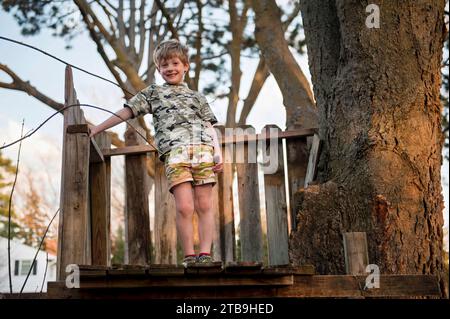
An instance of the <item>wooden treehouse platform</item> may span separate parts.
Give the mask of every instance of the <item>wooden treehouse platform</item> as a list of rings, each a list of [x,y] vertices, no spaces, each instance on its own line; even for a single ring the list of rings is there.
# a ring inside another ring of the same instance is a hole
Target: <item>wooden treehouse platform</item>
[[[296,229],[295,204],[297,190],[308,186],[314,181],[321,143],[317,129],[311,128],[282,131],[274,125],[267,125],[259,135],[251,126],[240,126],[241,131],[229,133],[224,127],[216,126],[221,139],[224,158],[223,172],[218,175],[218,182],[213,188],[213,208],[215,212],[216,224],[212,253],[219,262],[208,266],[195,265],[186,269],[177,265],[176,211],[172,194],[168,192],[163,163],[158,160],[154,148],[148,145],[131,129],[127,130],[124,147],[112,148],[110,139],[106,131],[90,139],[87,125],[82,110],[77,106],[64,110],[64,127],[60,214],[59,223],[57,281],[48,283],[48,293],[27,296],[41,298],[137,298],[167,299],[178,298],[260,298],[327,297],[363,298],[370,297],[440,297],[438,281],[434,276],[416,275],[379,275],[379,288],[366,289],[368,257],[365,233],[342,233],[348,275],[315,275],[313,265],[290,266],[288,243],[290,232]],[[111,205],[111,157],[119,155],[125,157],[125,197],[126,265],[111,265],[110,217]],[[155,240],[151,240],[150,231],[147,171],[152,173],[155,192],[153,233]],[[74,89],[71,68],[66,67],[65,106],[79,103]],[[68,266],[78,265],[80,272],[80,288],[67,288]],[[267,243],[264,244],[259,188],[264,187]],[[233,197],[233,173],[237,172],[239,212],[234,212]],[[239,214],[239,237],[235,232],[235,214]],[[261,168],[264,173],[263,185],[259,186],[258,175]],[[241,262],[237,262],[236,250],[239,238]],[[9,298],[26,298],[26,295],[10,295]],[[139,122],[135,118],[130,123],[137,128]],[[262,164],[256,161],[258,153],[263,158]],[[260,263],[268,255],[267,266]],[[286,143],[286,155],[282,143]],[[154,256],[149,253],[152,247]]]

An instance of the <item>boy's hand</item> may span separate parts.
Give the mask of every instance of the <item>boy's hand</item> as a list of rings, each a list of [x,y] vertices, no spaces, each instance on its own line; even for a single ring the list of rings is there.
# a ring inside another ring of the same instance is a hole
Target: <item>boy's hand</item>
[[[215,166],[213,167],[213,171],[216,172],[221,172],[223,169],[223,162],[222,155],[220,153],[216,153],[214,154],[214,158]]]
[[[90,124],[88,124],[89,133],[89,137],[94,137],[97,133],[95,129],[96,127]]]

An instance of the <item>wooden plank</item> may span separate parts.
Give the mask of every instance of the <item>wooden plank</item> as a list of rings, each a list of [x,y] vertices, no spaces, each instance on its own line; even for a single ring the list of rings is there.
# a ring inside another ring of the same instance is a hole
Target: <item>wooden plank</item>
[[[319,160],[321,141],[318,135],[314,133],[314,135],[309,156],[307,171],[304,184],[304,187],[306,187],[314,180],[315,180],[317,169],[317,164]]]
[[[184,276],[185,272],[185,268],[182,266],[171,265],[163,264],[153,264],[148,267],[147,271],[147,275],[152,276]]]
[[[315,275],[315,269],[313,265],[292,266],[291,265],[287,266],[282,266],[284,267],[276,266],[263,267],[262,272],[265,275],[279,275],[283,274],[302,275]]]
[[[146,159],[146,155],[125,155],[125,170],[126,204],[125,215],[126,241],[128,256],[127,261],[131,264],[146,264],[150,263],[151,255],[151,244],[148,194],[149,196],[149,177],[147,172]],[[131,119],[127,125],[127,129],[125,133],[125,142],[127,146],[138,145],[144,143],[142,137],[138,136],[135,130],[130,125],[138,129],[141,134],[145,134],[143,129],[139,126],[138,119]]]
[[[188,266],[185,270],[185,274],[190,275],[194,275],[221,274],[223,271],[222,262],[215,262],[207,264],[197,263]]]
[[[217,183],[213,186],[212,190],[212,194],[213,200],[212,209],[214,216],[214,232],[213,236],[212,255],[215,260],[222,260],[221,237],[221,224],[220,219],[219,188],[221,185],[217,179]],[[222,173],[217,173],[216,177]]]
[[[276,167],[275,171],[271,170],[268,174],[264,174],[265,201],[266,209],[267,232],[268,248],[269,265],[285,265],[289,264],[288,246],[288,232],[287,209],[285,189],[284,162],[282,140],[272,140],[264,146],[263,154],[271,153],[271,149],[270,145],[274,142],[277,149],[277,154],[264,155],[263,158],[269,157],[268,165]],[[266,125],[263,129],[263,133],[269,134],[271,128],[281,132],[280,128],[275,125]]]
[[[252,142],[264,139],[268,139],[269,137],[263,134],[248,134],[244,135],[236,134],[238,135],[227,136],[223,139],[218,140],[222,144],[235,143]],[[303,129],[298,129],[281,132],[278,138],[287,138],[285,139],[311,136],[317,133],[318,129],[314,128]]]
[[[66,129],[66,132],[69,134],[82,133],[89,134],[88,124],[74,124],[72,125],[68,125]]]
[[[307,140],[312,138],[309,137],[302,136],[300,137],[293,138],[286,140],[286,157],[288,182],[290,210],[288,225],[288,230],[289,234],[297,228],[296,221],[296,215],[298,211],[296,193],[299,189],[304,187],[306,172],[307,172],[308,154],[308,143]]]
[[[220,241],[221,260],[224,262],[235,261],[235,251],[236,247],[235,236],[234,210],[233,203],[233,193],[232,189],[234,169],[234,148],[233,144],[229,144],[222,147],[222,155],[224,163],[222,172],[218,174],[218,195],[219,217]],[[215,128],[218,136],[225,136],[225,127],[221,125],[217,125]]]
[[[351,297],[355,298],[366,297],[401,297],[424,296],[439,296],[440,292],[436,276],[426,275],[380,275],[380,288],[364,289],[367,276],[337,275],[329,275],[327,276],[295,276],[294,285],[278,292],[280,297]]]
[[[104,162],[91,162],[90,167],[90,194],[92,238],[92,263],[95,265],[108,265],[110,261],[110,253],[111,249],[110,236],[110,188],[110,176],[107,170],[107,164]],[[108,133],[102,132],[95,137],[96,140],[95,145],[99,145],[101,147],[110,147],[111,143]]]
[[[356,275],[361,275],[366,274],[366,267],[369,263],[368,251],[366,233],[364,232],[347,232],[343,234],[343,239],[345,260],[346,272],[347,274]]]
[[[91,163],[95,163],[104,162],[104,157],[98,144],[96,142],[97,136],[94,137],[96,138],[91,138],[90,141],[90,161]]]
[[[242,261],[252,261],[257,262],[262,261],[263,257],[262,228],[261,223],[259,195],[258,176],[257,149],[255,141],[248,143],[236,143],[236,166],[238,182],[239,213],[240,215],[240,232],[241,256]],[[239,127],[250,134],[254,134],[255,130],[251,125],[243,125]]]
[[[65,278],[66,272],[66,266],[70,264],[91,264],[90,233],[90,220],[88,202],[89,146],[89,138],[87,133],[81,133],[67,134],[67,128],[72,125],[86,124],[82,112],[79,106],[73,106],[64,110],[63,148],[60,207],[58,237],[57,278],[61,279]],[[73,86],[73,79],[72,72],[70,67],[66,67],[65,80],[65,106],[73,105],[78,103],[75,90]]]
[[[140,279],[142,286],[135,290],[129,286],[126,280],[122,281],[122,287],[118,284],[114,285],[116,289],[104,289],[104,287],[114,287],[112,286],[98,284],[96,289],[66,289],[64,281],[49,282],[47,297],[53,299],[79,298],[86,299],[116,298],[139,299],[182,299],[187,298],[191,299],[256,298],[316,298],[320,297],[353,298],[387,298],[430,297],[441,298],[437,277],[430,275],[381,275],[379,288],[364,290],[365,276],[312,276],[294,275],[292,285],[275,286],[267,285],[253,285],[231,286],[230,282],[236,284],[236,281],[228,281],[228,285],[214,286],[196,286],[195,288],[187,286],[176,286],[176,282],[181,278],[173,278],[165,287],[162,283],[164,277],[160,282],[161,286],[146,287]],[[254,281],[258,281],[259,277],[253,277]],[[195,278],[187,278],[191,282]],[[237,279],[246,279],[239,276]],[[154,281],[152,277],[148,282]]]
[[[261,274],[262,272],[262,262],[230,262],[225,265],[224,271],[226,274],[245,275],[250,275]]]
[[[155,255],[155,263],[177,265],[177,244],[176,221],[176,209],[173,195],[169,192],[167,179],[165,173],[164,163],[157,159],[155,159],[155,174],[154,178],[155,182],[155,210],[154,229],[155,243],[154,247]]]
[[[116,156],[123,155],[140,155],[148,153],[157,152],[155,148],[153,146],[149,145],[136,145],[132,146],[129,146],[111,149],[102,149],[103,156],[106,157]]]
[[[115,274],[104,278],[93,277],[85,276],[84,280],[80,280],[80,289],[97,289],[108,288],[106,289],[122,288],[131,289],[129,288],[178,287],[219,287],[254,286],[258,287],[269,286],[288,286],[294,283],[293,275],[273,276],[254,276],[250,277],[240,276],[209,276],[211,275],[201,276],[177,277],[176,276],[164,277],[159,276],[149,277],[145,277],[139,274]],[[56,286],[53,282],[50,286]]]

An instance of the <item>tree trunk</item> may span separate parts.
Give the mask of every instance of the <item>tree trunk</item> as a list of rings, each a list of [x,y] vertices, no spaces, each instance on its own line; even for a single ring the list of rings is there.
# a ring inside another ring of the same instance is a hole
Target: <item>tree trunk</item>
[[[322,184],[309,187],[301,192],[297,218],[299,227],[290,237],[291,257],[294,263],[313,263],[321,273],[344,273],[342,232],[367,232],[370,263],[379,265],[381,273],[407,273],[443,275],[443,202],[440,171],[442,161],[441,152],[443,144],[439,99],[440,83],[440,67],[444,29],[444,1],[385,1],[380,6],[380,28],[368,28],[366,6],[359,1],[302,1],[302,13],[307,43],[310,68],[319,112],[320,137],[324,140],[319,168],[319,179]]]
[[[274,0],[253,0],[252,4],[256,17],[256,22],[255,34],[257,42],[271,72],[274,76],[279,86],[283,96],[283,103],[286,108],[286,125],[288,129],[297,126],[305,128],[313,127],[317,127],[317,111],[314,102],[313,96],[307,80],[289,49],[288,44],[284,37],[283,25],[280,18],[280,11]]]

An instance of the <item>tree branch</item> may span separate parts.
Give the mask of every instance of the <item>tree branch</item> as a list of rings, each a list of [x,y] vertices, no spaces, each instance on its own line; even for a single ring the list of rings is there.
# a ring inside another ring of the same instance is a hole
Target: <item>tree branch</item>
[[[178,39],[179,41],[179,37],[177,29],[174,27],[172,19],[169,13],[163,4],[160,0],[155,0],[155,2],[158,6],[162,14],[165,18],[167,22],[167,26],[168,28],[171,32],[174,38]]]
[[[29,81],[24,81],[14,72],[6,65],[0,63],[0,70],[2,70],[11,77],[13,81],[9,83],[0,82],[0,87],[18,91],[24,92],[33,97],[57,111],[60,111],[65,105],[56,101],[47,96],[41,92],[29,83]],[[111,138],[112,144],[118,147],[124,147],[124,142],[119,138],[117,133],[110,131],[106,131]],[[87,123],[91,124],[90,122]]]

